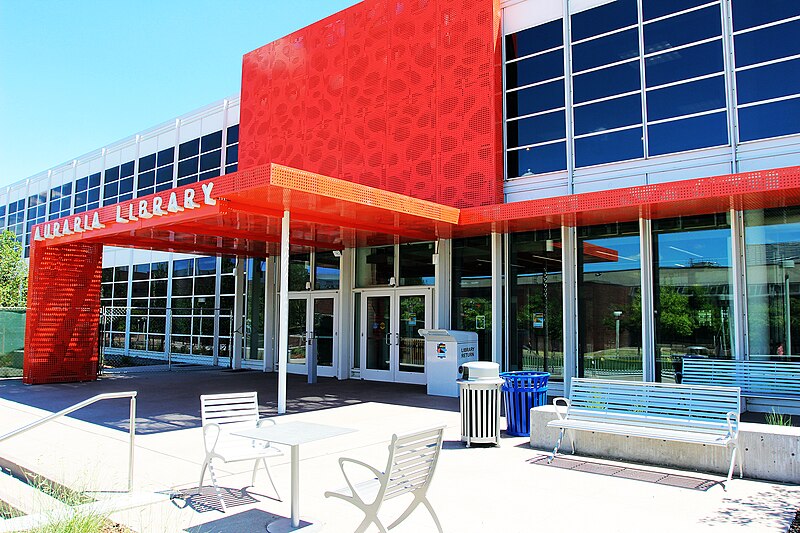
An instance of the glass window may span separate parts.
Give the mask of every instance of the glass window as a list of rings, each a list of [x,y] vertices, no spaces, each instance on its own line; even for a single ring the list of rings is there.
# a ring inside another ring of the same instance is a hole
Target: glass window
[[[178,164],[178,178],[180,178],[195,174],[198,172],[198,158],[193,158],[182,161]]]
[[[238,161],[238,144],[236,145],[228,146],[226,149],[226,164],[235,163]]]
[[[289,262],[289,291],[303,291],[309,288],[307,285],[310,281],[310,254],[301,254],[291,255]]]
[[[317,290],[338,290],[340,285],[340,258],[335,255],[333,251],[319,251],[315,253],[315,265],[314,288]]]
[[[251,360],[263,360],[264,354],[264,338],[265,288],[265,281],[266,261],[252,258],[246,261],[245,313],[244,358]],[[292,286],[292,276],[293,272],[290,261],[290,291]]]
[[[506,59],[510,60],[540,52],[563,45],[563,21],[559,19],[553,21],[506,36]]]
[[[739,67],[755,64],[781,58],[800,54],[800,41],[796,37],[800,32],[800,20],[793,21],[734,36],[734,41],[736,64]]]
[[[156,175],[156,182],[160,184],[163,183],[171,183],[173,174],[173,169],[172,164],[158,169]]]
[[[200,157],[200,171],[206,171],[215,168],[219,167],[221,163],[221,150],[216,150],[211,152],[204,154]]]
[[[138,183],[139,191],[147,187],[152,187],[155,183],[155,171],[149,171],[143,173],[139,175],[138,179]]]
[[[738,103],[743,104],[796,94],[800,94],[800,58],[740,71],[736,73]]]
[[[575,134],[578,135],[597,132],[605,130],[634,125],[642,122],[641,113],[641,94],[637,94],[574,107]]]
[[[557,50],[552,52],[510,63],[506,65],[506,80],[507,88],[511,88],[523,86],[563,76],[564,70],[563,50]]]
[[[509,235],[509,275],[509,370],[536,370],[550,372],[552,381],[563,381],[564,356],[563,349],[562,249],[560,238],[560,229],[527,233],[517,233]]]
[[[564,107],[565,96],[564,79],[545,84],[514,91],[508,92],[506,98],[506,110],[508,118],[516,117]]]
[[[728,131],[727,116],[724,111],[716,113],[656,124],[648,126],[648,140],[649,152],[651,156],[685,151],[728,144]]]
[[[639,62],[633,61],[628,63],[573,76],[573,103],[580,103],[641,89]]]
[[[725,92],[725,81],[722,75],[715,77],[653,90],[647,92],[647,102],[648,120],[653,121],[718,109],[725,109],[726,105]]]
[[[206,152],[215,149],[221,148],[222,144],[222,130],[206,135],[201,138],[201,152]]]
[[[655,22],[644,26],[644,45],[646,54],[659,51],[722,35],[721,34],[721,18],[718,4],[699,10],[693,11],[677,16]]]
[[[579,228],[578,251],[578,311],[579,343],[578,376],[611,379],[641,380],[643,376],[642,369],[642,337],[640,239],[638,232],[638,222]]]
[[[664,16],[673,13],[678,12],[708,3],[708,0],[642,0],[643,17],[646,21]]]
[[[117,181],[119,178],[119,167],[115,166],[105,171],[105,182],[107,183]]]
[[[571,16],[571,23],[572,39],[575,41],[602,34],[621,28],[637,24],[638,18],[637,0],[616,0],[614,1],[606,2],[599,6],[576,13]]]
[[[508,151],[508,172],[510,177],[514,177],[558,171],[566,169],[566,142],[560,142]]]
[[[800,132],[800,123],[797,119],[800,114],[800,97],[792,99],[746,107],[738,109],[739,123],[739,141],[746,141],[792,134]]]
[[[656,379],[665,382],[679,382],[683,359],[689,357],[719,358],[728,359],[733,357],[734,338],[732,305],[731,232],[726,214],[718,214],[653,221],[653,263],[656,348]]]
[[[723,71],[723,49],[721,40],[650,56],[645,59],[645,70],[647,87],[652,87]]]
[[[566,134],[566,128],[565,111],[562,110],[554,112],[507,122],[507,142],[509,148],[544,142],[564,138]]]
[[[633,58],[639,56],[639,48],[638,31],[635,27],[631,29],[600,38],[573,45],[572,51],[573,67],[573,72],[578,72],[588,69]]]
[[[478,348],[479,360],[491,361],[491,333],[492,317],[491,294],[491,236],[482,236],[471,238],[452,240],[452,314],[451,319],[453,329],[478,332]]]
[[[150,154],[139,159],[139,171],[141,172],[149,170],[155,169],[156,163],[156,154]]]
[[[174,162],[174,150],[175,152],[174,146],[166,149],[159,151],[157,155],[157,165],[162,166]]]
[[[800,3],[795,0],[735,0],[732,4],[734,31],[740,30],[800,15]]]
[[[788,360],[800,361],[800,315],[795,311],[800,303],[800,216],[800,207],[744,211],[747,290],[748,332],[750,359]]]
[[[238,143],[239,139],[239,124],[228,127],[227,132],[227,143],[229,144]]]
[[[385,286],[389,284],[390,280],[394,275],[394,246],[379,246],[377,247],[367,247],[357,249],[356,282],[357,287]]]
[[[641,126],[637,128],[575,139],[575,160],[578,167],[588,166],[617,161],[629,160],[643,157],[643,150],[642,131]]]
[[[215,274],[216,270],[216,257],[201,257],[196,259],[196,275],[210,275]]]
[[[199,151],[200,139],[198,138],[179,144],[179,161],[189,157],[198,155]]]
[[[399,247],[399,285],[404,286],[427,285],[434,285],[435,277],[435,266],[432,259],[435,250],[434,243],[430,242],[417,243],[401,244]]]
[[[185,259],[183,260],[178,260],[174,261],[173,266],[173,276],[187,277],[192,275],[194,268],[193,259]]]

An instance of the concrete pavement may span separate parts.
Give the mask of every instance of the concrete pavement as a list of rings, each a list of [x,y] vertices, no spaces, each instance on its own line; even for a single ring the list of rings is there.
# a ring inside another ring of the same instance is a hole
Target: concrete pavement
[[[582,467],[570,470],[536,462],[545,452],[530,449],[527,437],[503,437],[500,447],[465,447],[461,442],[456,400],[426,397],[424,388],[329,380],[312,387],[292,377],[289,384],[291,412],[278,421],[302,420],[352,428],[357,432],[301,446],[300,513],[326,525],[322,531],[353,531],[363,518],[358,510],[338,500],[324,499],[323,492],[345,485],[336,460],[342,456],[355,457],[382,469],[386,462],[386,448],[393,433],[445,424],[445,444],[429,495],[446,532],[529,531],[565,532],[586,531],[611,532],[786,531],[800,502],[800,487],[739,479],[719,484],[723,477],[633,465],[629,478],[600,475],[609,462],[590,459]],[[271,461],[271,469],[284,501],[276,501],[263,471],[254,487],[248,487],[251,465],[245,462],[217,467],[229,512],[222,514],[208,478],[201,494],[194,493],[203,456],[197,394],[256,389],[265,412],[271,411],[274,398],[274,376],[257,373],[227,373],[215,370],[166,374],[143,374],[85,384],[24,387],[13,381],[0,381],[0,434],[40,417],[49,398],[50,412],[107,390],[138,390],[141,408],[136,421],[144,430],[136,439],[134,486],[138,497],[152,496],[154,503],[112,513],[111,518],[137,531],[245,532],[263,531],[268,520],[289,516],[289,453]],[[127,433],[118,429],[126,427],[127,405],[121,399],[82,414],[83,419],[67,418],[0,444],[0,455],[73,489],[98,491],[97,498],[119,497],[127,484]],[[435,531],[432,520],[422,507],[393,531],[398,533]],[[388,502],[381,514],[388,526],[408,502],[402,498]],[[681,487],[653,482],[668,473],[677,474]],[[684,487],[700,484],[704,491]]]

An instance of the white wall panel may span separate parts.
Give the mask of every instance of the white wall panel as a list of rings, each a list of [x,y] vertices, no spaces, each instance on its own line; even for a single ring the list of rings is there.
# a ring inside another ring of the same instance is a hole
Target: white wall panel
[[[503,10],[503,30],[505,34],[511,34],[543,23],[562,18],[563,14],[563,4],[562,0],[528,0],[528,1],[513,5]]]
[[[219,131],[223,128],[224,114],[222,108],[206,117],[203,117],[202,121],[201,136]]]

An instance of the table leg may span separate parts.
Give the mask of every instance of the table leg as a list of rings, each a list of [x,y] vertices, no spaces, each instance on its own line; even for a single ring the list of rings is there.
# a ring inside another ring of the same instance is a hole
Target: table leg
[[[293,528],[298,528],[300,523],[299,502],[299,445],[293,445],[291,448],[291,524]]]

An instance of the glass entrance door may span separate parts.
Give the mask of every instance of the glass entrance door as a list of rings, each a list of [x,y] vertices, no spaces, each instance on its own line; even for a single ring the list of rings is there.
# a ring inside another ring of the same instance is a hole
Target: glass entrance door
[[[419,330],[430,327],[431,315],[431,291],[427,289],[417,290],[406,290],[376,291],[365,291],[362,301],[361,347],[362,359],[361,374],[364,379],[408,383],[425,384],[424,340],[419,334]]]
[[[289,302],[288,326],[289,332],[288,344],[289,354],[287,371],[291,373],[307,374],[307,361],[311,350],[315,349],[317,358],[317,376],[334,376],[337,352],[336,301],[336,293],[311,294],[307,293],[299,295],[290,295]]]

